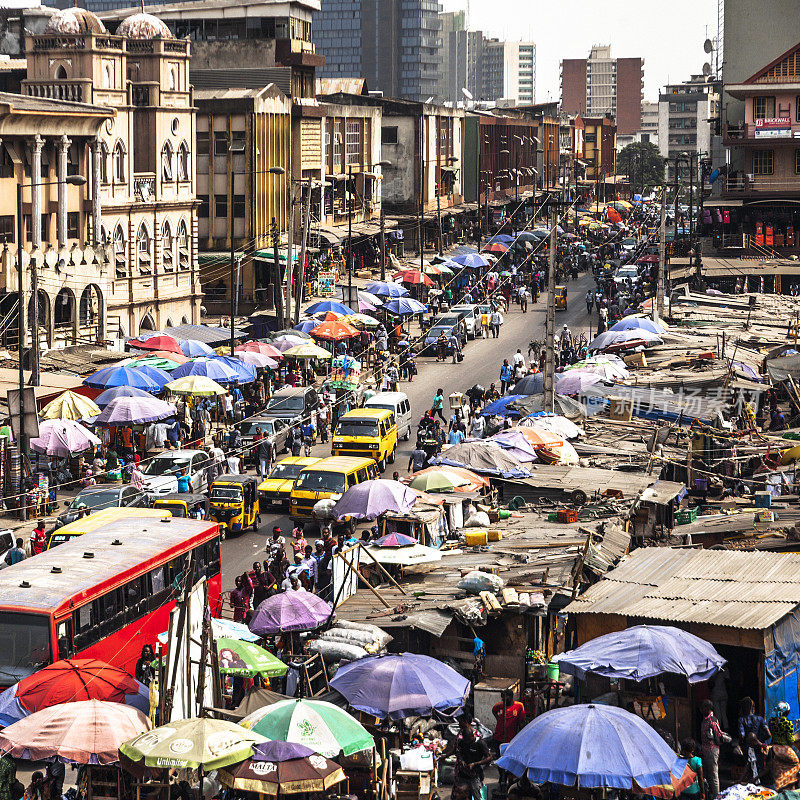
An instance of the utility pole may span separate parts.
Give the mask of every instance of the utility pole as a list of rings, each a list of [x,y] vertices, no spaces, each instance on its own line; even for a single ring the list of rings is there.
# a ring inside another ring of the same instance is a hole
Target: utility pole
[[[31,364],[31,385],[36,386],[40,385],[40,355],[38,323],[39,317],[38,276],[38,266],[35,258],[32,253],[31,260],[32,314],[30,322],[32,335]]]
[[[294,314],[294,322],[296,326],[299,322],[300,310],[303,295],[304,273],[308,231],[310,222],[310,209],[312,189],[312,182],[309,178],[308,186],[303,199],[302,214],[302,234],[296,281],[296,290]],[[301,194],[304,187],[304,184],[301,184]]]
[[[437,217],[438,239],[438,253],[441,255],[443,251],[443,240],[442,227],[441,216],[440,195],[438,189],[437,190],[436,198],[437,202]]]
[[[546,355],[544,381],[545,411],[553,412],[555,400],[555,349],[554,345],[555,327],[555,280],[556,258],[556,238],[557,216],[553,200],[550,199],[550,232],[548,282],[546,314]]]
[[[386,252],[385,229],[385,219],[383,206],[383,202],[382,200],[379,220],[380,230],[380,254],[381,258],[380,269],[380,279],[383,283],[386,278]]]
[[[284,318],[283,307],[282,284],[279,259],[279,239],[277,223],[275,217],[272,217],[271,228],[271,232],[273,255],[273,267],[274,275],[273,284],[275,288],[275,295],[274,302],[276,317],[283,324]]]
[[[657,325],[663,315],[664,299],[665,277],[666,241],[666,205],[667,187],[665,183],[662,191],[659,236],[659,261],[655,303],[653,307],[653,320]]]
[[[289,211],[287,241],[286,291],[286,303],[285,307],[286,321],[285,328],[291,328],[292,324],[292,293],[293,291],[292,280],[294,272],[293,257],[294,221],[294,211],[295,203],[293,182],[291,176],[288,176],[289,206]]]
[[[26,329],[25,320],[26,307],[25,302],[23,253],[23,246],[22,181],[17,183],[17,257],[18,279],[18,345],[19,435],[18,447],[21,460],[25,458],[28,452],[28,439],[25,427],[25,388],[23,359],[24,355],[24,341]],[[22,513],[24,518],[25,511],[23,506]]]
[[[236,309],[236,293],[237,289],[235,277],[235,244],[233,226],[233,222],[231,222],[230,231],[230,305],[229,309],[230,319],[230,355],[233,356],[236,342],[234,321]]]
[[[352,181],[352,165],[348,169],[348,176],[346,189],[348,200],[348,239],[347,260],[348,282],[348,296],[347,303],[352,304],[352,271],[353,267],[352,254],[352,223],[354,195]],[[348,306],[352,309],[352,305]]]

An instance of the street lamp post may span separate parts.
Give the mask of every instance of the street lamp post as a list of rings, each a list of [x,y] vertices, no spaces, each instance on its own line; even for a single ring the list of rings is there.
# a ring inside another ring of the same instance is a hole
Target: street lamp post
[[[27,184],[18,183],[16,196],[17,216],[17,257],[18,279],[18,355],[19,411],[19,446],[21,455],[27,451],[27,437],[25,433],[24,368],[23,364],[26,308],[24,302],[24,273],[22,257],[24,228],[23,223],[23,210],[22,193],[24,188],[38,189],[39,187],[60,184],[62,181],[47,181]],[[31,385],[35,386],[39,384],[39,345],[38,322],[38,276],[36,265],[31,262],[31,274],[33,309],[31,324],[32,332],[31,367]],[[85,185],[87,181],[83,175],[69,175],[62,182],[69,185]]]
[[[385,281],[386,250],[385,241],[385,225],[384,210],[383,191],[381,188],[381,204],[379,220],[380,228],[380,280]],[[386,160],[382,160],[377,162],[374,166],[384,168],[392,166],[392,162]]]

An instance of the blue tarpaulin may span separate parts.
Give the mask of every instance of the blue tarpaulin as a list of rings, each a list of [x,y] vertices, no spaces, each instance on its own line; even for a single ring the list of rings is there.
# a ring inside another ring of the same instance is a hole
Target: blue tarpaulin
[[[796,721],[800,718],[800,676],[797,671],[800,664],[800,617],[798,611],[794,611],[772,627],[775,648],[766,655],[765,661],[766,685],[766,704],[765,713],[770,716],[778,702],[785,701],[790,705],[789,718]]]
[[[516,409],[507,407],[516,400],[523,399],[527,395],[517,394],[514,395],[508,395],[496,400],[484,407],[480,413],[483,416],[491,416],[495,415],[505,417],[519,417],[524,416],[522,412]]]

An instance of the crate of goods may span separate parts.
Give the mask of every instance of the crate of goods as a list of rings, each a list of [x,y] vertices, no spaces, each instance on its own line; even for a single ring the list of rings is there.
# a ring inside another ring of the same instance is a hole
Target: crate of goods
[[[556,522],[558,521],[558,517],[556,512],[552,512],[548,513],[547,518],[549,522]]]
[[[646,358],[644,353],[640,352],[623,356],[623,361],[629,366],[633,367],[646,368],[647,364]]]
[[[762,509],[755,513],[755,523],[769,523],[775,521],[775,514],[773,510],[769,509]]]
[[[609,396],[609,416],[611,420],[631,422],[633,413],[633,404],[629,399]]]
[[[573,523],[578,521],[578,515],[576,510],[570,509],[560,509],[556,511],[558,522],[565,523]]]
[[[697,508],[690,508],[678,511],[675,516],[675,520],[677,525],[689,524],[695,521],[697,516]]]
[[[758,508],[763,509],[767,509],[771,507],[771,496],[769,492],[765,491],[754,492],[755,506]]]

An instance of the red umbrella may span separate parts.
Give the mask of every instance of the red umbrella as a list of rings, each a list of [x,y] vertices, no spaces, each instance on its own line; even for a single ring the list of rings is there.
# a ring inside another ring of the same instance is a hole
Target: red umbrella
[[[482,251],[486,252],[502,254],[508,252],[509,248],[505,245],[500,242],[492,242],[484,247]]]
[[[161,350],[183,355],[178,342],[174,337],[162,334],[150,336],[145,339],[131,339],[128,343],[131,347],[148,350]]]
[[[279,349],[268,343],[252,341],[253,342],[247,342],[235,348],[234,353],[239,352],[256,352],[274,359],[279,359],[283,357],[282,353]]]
[[[17,686],[15,696],[22,706],[30,712],[35,712],[47,707],[62,703],[81,701],[90,699],[125,703],[126,695],[138,693],[139,683],[125,671],[98,659],[88,658],[86,659],[67,659],[58,661],[21,680]]]
[[[310,335],[315,338],[332,341],[338,341],[359,335],[359,331],[346,323],[338,321],[328,321],[322,323],[310,331]]]
[[[652,255],[645,255],[639,258],[636,263],[645,264],[657,264],[659,261],[659,257],[656,255],[650,254]]]
[[[620,213],[614,208],[609,205],[606,209],[606,219],[610,222],[614,223],[618,223],[622,222],[622,217]]]
[[[151,358],[158,357],[170,360],[179,365],[186,363],[190,359],[182,353],[175,353],[171,351],[159,350],[154,351],[150,351],[141,355],[133,356],[134,359]]]
[[[412,269],[408,269],[397,272],[393,276],[393,280],[400,278],[403,283],[416,284],[422,284],[428,286],[433,286],[434,284],[430,278],[418,270]]]

